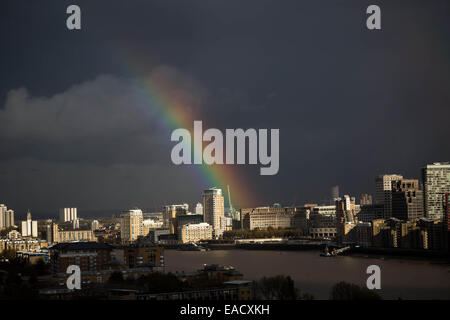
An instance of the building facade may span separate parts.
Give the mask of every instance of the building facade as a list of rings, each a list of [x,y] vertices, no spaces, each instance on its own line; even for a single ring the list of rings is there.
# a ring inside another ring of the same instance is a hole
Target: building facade
[[[26,221],[22,221],[21,226],[21,233],[22,237],[30,237],[37,238],[38,236],[38,225],[37,221],[33,221],[30,212],[28,212],[27,215],[27,219]]]
[[[107,244],[94,242],[73,242],[69,243],[58,243],[49,248],[51,267],[51,271],[54,273],[65,273],[67,269],[70,265],[78,265],[81,272],[106,270],[109,269],[111,258],[111,254],[113,247]]]
[[[270,227],[275,229],[282,228],[290,228],[296,211],[296,207],[286,207],[282,208],[270,207],[258,207],[256,208],[251,208],[241,209],[241,216],[242,228],[251,230],[260,229],[266,229]]]
[[[220,238],[225,230],[225,219],[224,202],[224,198],[222,194],[222,190],[217,188],[209,188],[211,189],[204,190],[203,197],[204,222],[205,222],[211,225],[213,229],[213,238]]]
[[[120,216],[120,221],[121,241],[125,243],[128,242],[132,242],[136,240],[141,236],[144,236],[143,219],[143,215],[142,210],[136,208],[131,210],[123,211]]]
[[[413,219],[420,218],[424,216],[423,204],[423,191],[419,189],[419,181],[416,179],[401,179],[403,180],[392,181],[392,217],[402,220],[408,220]]]
[[[192,224],[186,224],[180,227],[179,236],[179,240],[183,243],[192,242],[196,242],[205,240],[209,240],[213,239],[213,230],[212,226],[207,223],[203,222],[202,223]]]
[[[57,223],[53,223],[47,226],[47,240],[51,243],[57,243],[77,241],[96,242],[97,239],[92,229],[75,229],[71,228],[65,229],[61,229]]]
[[[381,175],[376,178],[376,185],[375,204],[382,204],[384,213],[383,214],[384,218],[390,218],[392,213],[392,198],[391,200],[392,182],[397,181],[403,179],[403,176],[396,174],[384,174],[386,175]]]
[[[436,219],[443,218],[444,212],[445,193],[450,192],[450,165],[447,161],[443,163],[433,163],[422,168],[422,177],[424,192],[424,208],[426,217],[430,219]]]
[[[15,226],[14,217],[14,211],[10,209],[7,209],[7,206],[3,204],[0,204],[0,230],[8,228]]]
[[[178,230],[178,222],[177,217],[180,215],[187,215],[189,211],[189,205],[185,203],[186,204],[174,205],[168,205],[164,207],[163,216],[163,227],[165,228],[169,228],[172,234],[176,234]]]

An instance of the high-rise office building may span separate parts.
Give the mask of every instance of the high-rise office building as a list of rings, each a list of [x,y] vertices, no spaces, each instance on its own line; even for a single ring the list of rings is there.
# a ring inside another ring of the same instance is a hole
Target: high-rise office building
[[[120,218],[121,238],[122,242],[130,242],[134,241],[138,239],[138,237],[143,236],[143,215],[142,210],[136,208],[129,210],[121,212]]]
[[[372,195],[368,194],[362,194],[360,198],[359,204],[362,205],[372,205]]]
[[[38,230],[37,221],[33,221],[31,215],[30,211],[28,211],[26,221],[22,221],[21,226],[21,231],[22,237],[31,237],[36,238],[38,235]]]
[[[60,208],[59,211],[59,218],[60,222],[74,221],[75,220],[78,218],[77,215],[77,208]]]
[[[419,181],[416,179],[401,179],[403,180],[393,181],[392,184],[392,217],[402,220],[408,220],[413,219],[420,218],[424,216],[423,204],[423,191],[419,189]]]
[[[375,204],[383,204],[384,218],[390,218],[392,213],[392,193],[391,195],[392,187],[392,182],[397,181],[403,179],[403,176],[396,174],[384,174],[386,175],[381,175],[376,178],[376,185]]]
[[[444,196],[446,192],[450,192],[450,164],[447,162],[442,163],[436,162],[438,163],[429,164],[422,168],[422,177],[424,192],[424,206],[426,217],[432,219],[444,218]]]
[[[225,230],[225,225],[224,202],[224,198],[222,194],[222,190],[217,188],[211,188],[204,191],[203,196],[204,222],[209,223],[213,227],[214,237],[217,238],[221,236]]]

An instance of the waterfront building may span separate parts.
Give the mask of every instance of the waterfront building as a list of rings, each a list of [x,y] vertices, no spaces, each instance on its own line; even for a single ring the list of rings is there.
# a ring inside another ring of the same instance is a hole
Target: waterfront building
[[[422,218],[404,221],[394,218],[388,219],[380,219],[372,222],[372,246],[376,247],[389,248],[418,249],[437,251],[442,251],[446,249],[444,244],[445,238],[443,230],[443,223],[442,219],[433,219]]]
[[[391,217],[392,209],[391,197],[392,183],[393,181],[397,181],[403,179],[403,176],[396,174],[384,174],[386,175],[381,175],[376,178],[376,185],[375,204],[383,204],[383,212],[384,210],[383,216],[385,219]]]
[[[292,228],[301,230],[302,234],[305,235],[309,235],[310,231],[310,221],[311,211],[314,209],[310,207],[297,207],[291,221],[291,226]]]
[[[189,205],[185,203],[186,204],[174,205],[168,205],[164,207],[163,216],[163,227],[165,228],[169,228],[172,234],[176,234],[178,230],[178,222],[177,217],[181,215],[187,215],[189,211]]]
[[[62,222],[73,221],[77,219],[78,218],[77,213],[77,208],[60,208],[59,211],[59,221]]]
[[[70,265],[77,265],[80,267],[80,271],[84,272],[89,271],[97,271],[109,269],[111,258],[111,254],[113,247],[105,243],[89,242],[68,242],[66,243],[59,243],[54,245],[49,248],[50,259],[51,263],[51,269],[52,273],[65,273],[67,269]]]
[[[424,190],[424,208],[426,217],[430,219],[436,219],[443,218],[444,214],[444,209],[445,193],[450,192],[450,164],[447,162],[438,162],[431,164],[429,164],[422,168],[422,178]]]
[[[142,210],[135,208],[127,211],[123,211],[120,216],[120,222],[121,240],[123,243],[135,241],[139,237],[144,235],[143,220],[143,215]]]
[[[358,219],[358,221],[365,222],[370,222],[377,219],[382,219],[384,216],[384,205],[376,204],[371,204],[369,205],[360,205],[359,211],[357,215]]]
[[[178,215],[177,218],[177,222],[178,228],[180,228],[184,225],[189,224],[196,224],[204,222],[203,219],[203,215],[201,214],[187,214],[185,215]]]
[[[419,189],[419,181],[416,179],[400,179],[402,180],[392,181],[392,216],[401,220],[409,220],[424,217],[423,202],[423,191]]]
[[[282,228],[290,228],[292,225],[292,221],[296,212],[296,207],[273,208],[275,207],[258,207],[256,208],[251,208],[241,209],[242,224],[242,228],[251,230],[258,229],[266,229],[270,227],[275,229]]]
[[[33,221],[31,217],[31,213],[28,211],[27,215],[27,219],[26,221],[22,221],[21,226],[21,231],[22,237],[30,237],[37,238],[38,236],[38,225],[37,221]]]
[[[192,242],[196,242],[205,240],[209,240],[213,239],[213,228],[209,223],[201,222],[203,223],[191,224],[186,224],[180,227],[179,236],[179,240],[183,243]]]
[[[445,239],[443,219],[435,219],[421,218],[418,222],[421,232],[421,240],[423,249],[431,250],[436,251],[443,251],[446,249],[445,244]]]
[[[209,188],[211,189],[204,190],[203,197],[204,221],[212,226],[213,230],[213,238],[220,238],[225,230],[225,219],[224,202],[224,198],[222,194],[222,190],[218,188]]]
[[[113,258],[126,268],[149,267],[164,267],[164,247],[141,241],[127,246],[114,247],[113,252]]]
[[[355,197],[351,197],[348,195],[344,195],[344,197],[336,200],[336,214],[337,222],[336,224],[337,234],[336,238],[338,242],[346,242],[351,241],[350,231],[354,228],[357,222],[357,218],[356,216],[357,212],[357,208],[355,202]]]

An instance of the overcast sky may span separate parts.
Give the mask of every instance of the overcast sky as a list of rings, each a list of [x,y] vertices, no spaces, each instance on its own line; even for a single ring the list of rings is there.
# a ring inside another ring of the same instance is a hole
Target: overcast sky
[[[173,165],[170,160],[170,133],[161,126],[161,119],[154,106],[139,93],[139,79],[161,78],[199,114],[207,127],[226,128],[280,128],[280,170],[276,176],[259,176],[259,166],[235,168],[243,187],[257,195],[240,206],[268,205],[278,201],[284,205],[318,202],[330,198],[330,187],[338,184],[342,194],[374,193],[374,178],[381,173],[399,173],[412,178],[419,178],[421,165],[450,159],[450,3],[446,1],[376,1],[382,11],[382,30],[370,31],[365,27],[367,1],[170,0],[122,1],[4,1],[0,5],[0,202],[15,210],[18,218],[23,218],[28,207],[37,217],[56,216],[59,207],[77,206],[81,216],[118,213],[122,209],[137,206],[147,209],[159,208],[165,204],[201,201],[202,189],[208,187],[190,167]],[[69,4],[79,4],[82,12],[82,31],[69,31],[66,27],[66,9]]]

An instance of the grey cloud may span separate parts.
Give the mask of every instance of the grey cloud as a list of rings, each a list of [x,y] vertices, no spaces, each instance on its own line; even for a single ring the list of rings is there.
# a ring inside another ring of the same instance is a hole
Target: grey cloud
[[[186,108],[185,112],[192,112],[200,107],[207,95],[196,81],[173,68],[163,66],[156,69],[143,79],[124,78],[111,75],[101,75],[92,80],[75,85],[62,92],[49,97],[32,97],[26,88],[11,90],[8,94],[4,108],[0,110],[0,145],[6,158],[28,157],[52,161],[114,163],[135,163],[165,161],[169,159],[165,151],[171,144],[167,128],[162,125],[161,105],[148,97],[148,90],[141,85],[147,81],[165,86],[164,95],[178,101],[183,101],[183,105],[173,108]]]

